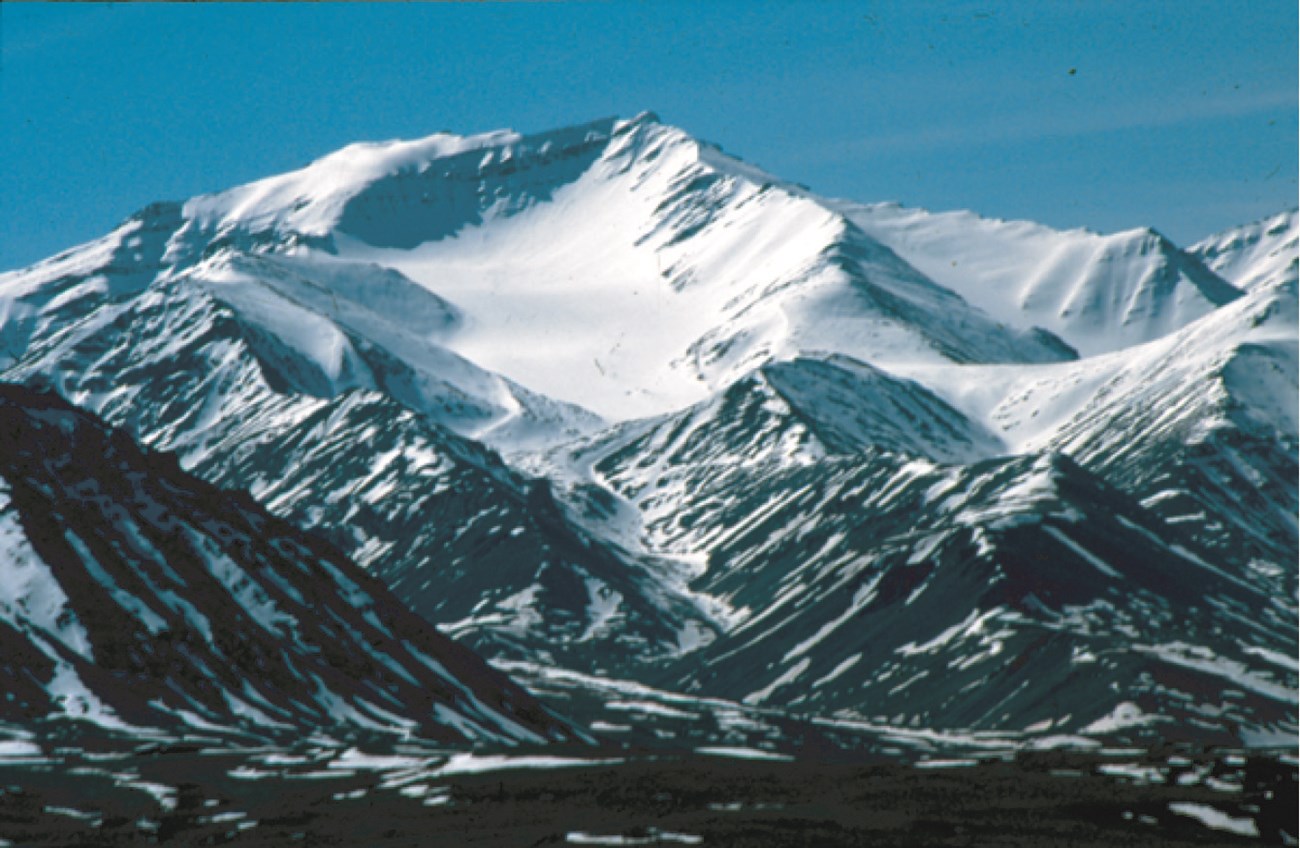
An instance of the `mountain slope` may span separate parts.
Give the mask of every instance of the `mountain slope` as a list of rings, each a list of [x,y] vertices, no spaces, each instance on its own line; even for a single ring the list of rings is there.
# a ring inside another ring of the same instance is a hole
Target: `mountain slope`
[[[194,471],[226,485],[252,484],[252,493],[294,523],[325,533],[392,588],[407,604],[452,635],[494,655],[574,662],[590,667],[672,651],[680,626],[707,619],[693,599],[659,583],[649,566],[607,541],[577,528],[553,499],[548,482],[521,477],[487,449],[435,427],[382,396],[354,393],[314,407],[299,420],[260,434],[241,449],[216,449]]]
[[[1291,580],[1202,546],[1186,521],[1176,526],[1058,453],[940,465],[886,431],[860,431],[861,441],[828,449],[811,423],[764,382],[740,383],[714,403],[588,441],[568,456],[552,455],[542,470],[571,484],[565,494],[577,512],[595,487],[619,506],[588,518],[592,527],[682,560],[688,589],[715,600],[723,612],[718,636],[649,680],[665,688],[762,705],[908,726],[1203,737],[1271,739],[1294,730],[1294,667],[1279,659],[1293,653],[1296,613]],[[981,430],[953,409],[935,401],[944,422]],[[1218,704],[1224,690],[1243,691],[1229,709]],[[996,454],[996,442],[986,435],[983,449]],[[915,418],[917,432],[933,426]]]
[[[689,589],[716,600],[726,612],[719,635],[654,681],[665,687],[766,705],[931,727],[1203,736],[1264,742],[1293,733],[1295,620],[1296,402],[1296,297],[1293,284],[1255,291],[1167,337],[1109,356],[1045,366],[896,366],[909,380],[841,358],[769,365],[710,400],[675,415],[629,424],[551,453],[535,470],[570,483],[566,497],[580,513],[594,486],[620,505],[588,519],[595,528],[686,562]],[[1027,466],[1041,450],[1068,452],[1080,464],[1061,458]],[[1012,452],[1025,458],[971,464]]]
[[[357,386],[308,368],[265,311],[236,311],[227,294],[200,269],[176,278],[159,278],[144,294],[67,317],[58,332],[36,333],[23,360],[7,371],[8,378],[47,384],[153,447],[176,452],[185,466],[209,481],[249,491],[275,513],[305,528],[319,530],[361,564],[386,580],[412,608],[479,647],[561,653],[568,649],[599,657],[607,640],[631,639],[653,655],[676,644],[678,629],[703,617],[692,600],[661,587],[619,551],[570,527],[563,513],[545,509],[546,489],[510,471],[495,453],[440,426],[449,419],[465,420],[473,400],[464,394],[447,394],[442,408],[416,403],[413,410],[380,388],[402,385],[402,370],[381,371],[373,349],[318,329],[301,334],[314,343],[340,339],[365,377]],[[600,626],[600,618],[618,613],[626,624],[618,630]],[[362,281],[374,282],[376,271],[364,267]],[[412,381],[412,393],[429,387]]]
[[[704,402],[677,413],[624,425],[549,453],[529,466],[535,473],[570,484],[565,491],[588,526],[631,547],[698,561],[707,554],[721,525],[711,515],[735,501],[733,490],[763,487],[762,481],[792,469],[814,466],[827,459],[856,457],[882,450],[939,462],[972,461],[1003,453],[999,439],[917,383],[896,378],[847,357],[803,358],[768,365]],[[602,492],[605,509],[594,509],[588,501]]]
[[[150,729],[258,736],[316,733],[416,735],[444,742],[513,744],[572,738],[572,731],[502,675],[407,611],[383,586],[322,543],[269,516],[246,496],[217,489],[183,474],[168,455],[143,453],[127,438],[53,396],[0,384],[0,425],[7,447],[0,455],[0,667],[7,695],[0,703],[0,717],[23,722],[50,716],[86,721],[110,730]]]
[[[1056,334],[1084,356],[1110,352],[1168,334],[1240,296],[1239,291],[1158,233],[1149,229],[1106,235],[1082,231],[1059,232],[1030,222],[1007,222],[983,218],[968,212],[931,213],[892,204],[862,205],[840,204],[845,215],[869,234],[891,248],[912,265],[998,319],[1016,327],[1038,326]]]
[[[1300,212],[1292,210],[1251,224],[1230,229],[1195,244],[1188,251],[1225,279],[1244,290],[1285,282],[1295,282],[1298,276],[1297,265],[1300,246]]]
[[[1170,336],[1114,354],[1057,366],[1020,368],[900,369],[904,375],[931,386],[940,397],[1000,437],[1011,452],[1062,451],[1121,489],[1141,499],[1158,514],[1184,528],[1244,575],[1255,570],[1283,578],[1277,588],[1293,583],[1297,500],[1297,312],[1295,283],[1282,283],[1256,290]]]
[[[1195,544],[1062,456],[1046,455],[952,468],[878,455],[869,461],[833,461],[764,477],[761,486],[726,486],[734,502],[712,518],[717,531],[707,569],[692,586],[723,599],[737,610],[738,624],[672,670],[671,685],[757,704],[921,727],[984,729],[1033,728],[1039,732],[1084,733],[1263,739],[1294,732],[1295,669],[1281,660],[1295,650],[1293,606],[1207,563]],[[1240,690],[1225,703],[1224,689]]]
[[[347,148],[301,171],[189,202],[174,242],[195,249],[212,244],[248,247],[271,243],[314,248],[317,262],[334,255],[395,267],[474,318],[449,333],[446,344],[467,358],[544,394],[617,419],[662,412],[699,399],[768,359],[826,347],[857,357],[897,356],[984,361],[1045,360],[1065,356],[1059,345],[1006,330],[932,283],[813,198],[644,115],[631,121],[608,120],[533,136],[504,133]]]

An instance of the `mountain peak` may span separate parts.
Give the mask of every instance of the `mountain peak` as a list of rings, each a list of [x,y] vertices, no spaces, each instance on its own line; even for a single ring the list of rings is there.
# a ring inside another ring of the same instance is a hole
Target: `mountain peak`
[[[395,196],[418,204],[446,206],[447,181],[501,177],[585,154],[585,165],[622,124],[628,126],[648,121],[647,113],[628,123],[609,118],[529,135],[506,129],[466,136],[439,132],[420,139],[354,143],[318,159],[302,169],[267,178],[215,194],[200,196],[186,203],[184,211],[200,232],[214,234],[237,228],[253,232],[270,231],[322,238],[357,225],[358,218],[373,214],[368,202],[382,200],[391,203]],[[533,176],[532,180],[543,184],[542,193],[575,176],[571,167],[549,178]],[[434,239],[455,231],[450,220],[424,235]],[[468,210],[452,213],[458,225],[466,222]],[[453,192],[453,205],[462,206],[468,201]],[[397,240],[411,247],[409,235]],[[375,235],[362,229],[361,238]]]
[[[1056,335],[1085,357],[1105,353],[1166,335],[1239,297],[1242,293],[1154,229],[1140,228],[1107,235],[1081,230],[1059,231],[1032,222],[988,219],[966,211],[935,213],[895,206],[840,204],[845,214],[871,236],[887,245],[917,269],[1000,321],[1028,331],[1037,326]]]
[[[1297,267],[1300,260],[1300,210],[1293,209],[1213,235],[1192,246],[1188,252],[1197,257],[1213,270],[1240,288],[1247,290],[1280,282],[1295,281],[1300,277]]]
[[[615,131],[621,131],[636,126],[655,124],[661,124],[662,122],[659,116],[656,112],[649,110],[644,110],[631,118],[623,121],[618,121],[615,126]]]

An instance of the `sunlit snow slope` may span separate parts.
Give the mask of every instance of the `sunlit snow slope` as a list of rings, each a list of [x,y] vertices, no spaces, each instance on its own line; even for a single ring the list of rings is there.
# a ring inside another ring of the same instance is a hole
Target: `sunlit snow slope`
[[[1210,268],[1240,288],[1248,290],[1259,287],[1297,280],[1297,254],[1300,250],[1300,213],[1293,210],[1244,226],[1233,228],[1210,237],[1192,246],[1188,251],[1198,257]]]
[[[1150,228],[1104,236],[1083,230],[1061,232],[1033,223],[985,219],[968,212],[931,213],[890,204],[869,206],[838,204],[849,218],[923,272],[997,318],[1013,326],[1038,326],[1054,332],[1082,355],[1110,352],[1168,334],[1240,296],[1239,291]]]
[[[857,356],[933,360],[1017,361],[1062,358],[1060,345],[1001,327],[927,279],[818,200],[644,115],[630,122],[606,121],[536,136],[496,133],[464,139],[436,136],[421,142],[347,147],[302,171],[189,202],[180,239],[227,239],[238,245],[273,237],[396,268],[455,305],[467,318],[449,327],[446,344],[468,359],[542,393],[618,420],[676,408],[701,398],[759,363],[806,350],[831,350]]]

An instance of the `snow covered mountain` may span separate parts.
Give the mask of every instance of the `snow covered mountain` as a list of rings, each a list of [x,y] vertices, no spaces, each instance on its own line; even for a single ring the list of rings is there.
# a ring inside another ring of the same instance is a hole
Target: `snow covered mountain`
[[[558,509],[547,509],[547,486],[511,471],[494,452],[447,429],[446,424],[464,420],[475,399],[443,384],[439,407],[411,396],[433,384],[406,371],[402,360],[363,346],[387,381],[343,388],[327,383],[313,358],[300,356],[255,312],[249,317],[212,295],[206,284],[183,272],[179,280],[162,274],[145,290],[117,301],[92,291],[77,299],[44,304],[30,319],[37,324],[23,360],[10,367],[7,377],[56,387],[61,394],[133,433],[155,448],[178,452],[187,468],[222,486],[246,489],[278,514],[324,533],[361,564],[389,582],[410,605],[473,644],[507,646],[523,639],[532,651],[556,651],[567,643],[588,655],[601,655],[607,638],[639,639],[650,646],[675,644],[678,621],[699,619],[694,604],[635,567],[635,561],[568,524]],[[619,633],[600,626],[602,611],[615,596],[640,599],[645,616]],[[47,292],[39,287],[18,308],[27,309]],[[532,606],[542,605],[551,613],[540,620]],[[438,573],[421,573],[436,562]]]
[[[1285,567],[1294,550],[1295,445],[1286,394],[1295,397],[1294,308],[1294,291],[1282,300],[1257,297],[1134,355],[1014,371],[1017,384],[998,386],[996,373],[929,379],[952,396],[950,406],[918,383],[879,377],[852,383],[802,377],[796,406],[768,380],[741,382],[720,398],[654,422],[632,424],[551,458],[550,475],[574,480],[575,513],[594,486],[605,490],[640,517],[641,544],[697,564],[688,588],[727,604],[721,635],[653,680],[660,686],[767,705],[912,726],[1126,733],[1277,740],[1294,728],[1296,573]],[[1057,402],[1057,417],[1005,459],[1012,400],[1043,412]],[[847,428],[843,397],[873,411],[869,427]],[[1002,416],[980,408],[953,386],[998,396]],[[1242,351],[1263,351],[1250,369],[1256,385],[1240,380]],[[1096,474],[1067,458],[1067,448]],[[1257,419],[1235,421],[1248,408]],[[1222,701],[1229,689],[1241,703]]]
[[[319,541],[268,515],[245,494],[225,491],[187,476],[168,455],[142,452],[133,442],[53,395],[5,384],[0,387],[0,428],[6,443],[0,455],[0,675],[3,679],[0,719],[10,722],[65,720],[120,733],[198,733],[239,738],[325,734],[343,738],[394,733],[445,742],[514,744],[575,738],[569,728],[516,685],[405,609],[380,583]]]
[[[1213,238],[1185,252],[1149,229],[1107,236],[952,214],[826,200],[768,175],[646,114],[527,136],[511,132],[350,146],[297,171],[213,195],[147,208],[101,240],[0,278],[0,380],[45,385],[223,487],[244,489],[279,517],[324,534],[420,614],[501,662],[550,664],[779,709],[914,725],[1271,739],[1294,732],[1297,510],[1295,214]]]
[[[1121,490],[1140,498],[1149,509],[1197,538],[1248,580],[1267,574],[1282,578],[1271,585],[1290,597],[1295,587],[1297,407],[1296,286],[1286,282],[1254,291],[1177,332],[1144,345],[1052,368],[902,369],[902,373],[927,383],[943,398],[997,434],[1012,454],[1048,449],[1064,452]]]
[[[1208,238],[1192,246],[1188,251],[1202,260],[1207,266],[1238,287],[1245,290],[1297,280],[1297,255],[1300,242],[1300,211],[1292,210],[1251,224],[1231,229]]]
[[[924,273],[998,319],[1016,327],[1042,327],[1058,335],[1084,356],[1109,352],[1164,336],[1241,296],[1239,291],[1154,230],[1143,229],[1106,236],[1084,231],[1059,232],[1037,224],[986,219],[968,212],[931,213],[890,204],[868,206],[840,203],[845,215]]]
[[[726,384],[758,363],[805,349],[828,349],[865,358],[882,355],[962,361],[1033,361],[1063,357],[1059,344],[999,326],[915,271],[817,200],[644,115],[632,121],[606,121],[531,137],[499,132],[465,139],[436,136],[421,142],[347,148],[298,172],[189,202],[174,245],[257,244],[267,240],[317,246],[333,256],[377,262],[396,269],[455,303],[471,318],[450,330],[446,344],[474,362],[542,393],[618,419],[676,408]]]

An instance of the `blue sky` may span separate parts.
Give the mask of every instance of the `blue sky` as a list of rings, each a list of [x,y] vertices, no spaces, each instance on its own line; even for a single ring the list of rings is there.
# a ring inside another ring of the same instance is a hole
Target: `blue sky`
[[[970,208],[987,215],[1108,231],[1151,224],[1182,243],[1297,203],[1297,7],[1294,0],[1238,2],[880,3],[820,2],[481,4],[0,4],[0,269],[20,266],[102,233],[151,200],[184,198],[294,168],[352,141],[508,128],[531,131],[652,108],[663,119],[781,176],[831,196],[900,201],[933,209]]]

